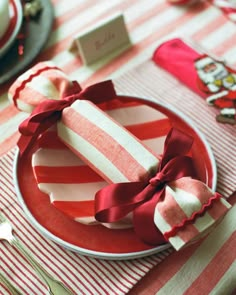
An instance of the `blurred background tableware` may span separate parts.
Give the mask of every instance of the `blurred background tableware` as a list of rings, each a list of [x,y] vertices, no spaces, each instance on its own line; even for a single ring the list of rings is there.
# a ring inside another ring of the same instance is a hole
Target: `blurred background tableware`
[[[14,41],[2,57],[0,53],[0,85],[5,83],[9,81],[10,79],[15,78],[17,74],[24,70],[38,55],[44,47],[49,37],[51,30],[53,22],[54,16],[54,11],[53,6],[50,0],[40,0],[41,6],[42,7],[39,14],[35,17],[24,17],[21,29],[21,31],[18,30],[19,36],[15,36]],[[19,55],[19,42],[23,43],[23,55]],[[11,0],[12,3],[16,3],[20,8],[20,0]],[[22,15],[22,8],[21,13]]]
[[[2,15],[0,15],[2,22],[1,20],[0,37],[0,58],[3,58],[5,54],[9,49],[12,45],[16,39],[21,27],[23,18],[23,12],[21,2],[20,0],[1,0],[0,4],[2,9]],[[8,7],[9,14],[5,11]],[[0,65],[1,67],[1,63],[0,61]]]

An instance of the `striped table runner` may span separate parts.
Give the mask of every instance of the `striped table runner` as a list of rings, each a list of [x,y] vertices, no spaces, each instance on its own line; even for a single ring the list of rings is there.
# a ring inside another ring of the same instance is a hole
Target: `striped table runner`
[[[230,177],[235,174],[233,162],[235,158],[235,131],[233,127],[214,126],[214,128],[205,128],[214,122],[214,111],[204,107],[204,102],[194,95],[195,101],[188,100],[190,105],[183,104],[183,98],[194,96],[186,87],[183,92],[177,92],[176,87],[181,88],[181,85],[162,72],[163,76],[151,62],[141,64],[151,57],[157,45],[169,38],[177,36],[186,36],[197,42],[207,50],[225,59],[232,65],[236,65],[235,24],[227,19],[221,10],[205,1],[189,9],[185,7],[177,7],[170,5],[164,0],[153,1],[149,0],[127,1],[123,0],[101,1],[85,0],[52,0],[55,7],[55,20],[50,38],[46,47],[35,62],[43,60],[51,60],[64,70],[72,78],[76,79],[84,86],[109,78],[116,78],[116,84],[120,92],[127,94],[165,99],[190,116],[205,134],[212,145],[214,152],[220,151],[221,155],[217,157],[219,180],[218,190],[228,196],[235,187],[235,178],[232,183]],[[1,191],[0,189],[1,207],[15,226],[17,235],[24,239],[29,238],[27,245],[40,261],[47,261],[47,269],[56,274],[62,281],[69,283],[78,294],[124,294],[162,258],[158,256],[126,262],[100,262],[104,266],[99,265],[97,260],[80,257],[74,253],[68,252],[40,236],[26,220],[16,199],[11,176],[14,150],[8,151],[15,146],[18,135],[17,129],[19,124],[29,115],[17,112],[8,101],[6,92],[11,84],[5,84],[0,90],[0,155],[10,152],[1,158],[0,175]],[[220,294],[224,294],[224,285],[235,286],[236,278],[231,275],[235,272],[235,266],[230,259],[236,259],[233,255],[227,256],[228,250],[234,253],[235,243],[235,236],[228,231],[226,235],[221,227],[221,232],[216,232],[215,237],[219,233],[222,237],[214,252],[209,257],[205,265],[197,263],[198,268],[191,266],[196,266],[196,261],[204,256],[204,244],[202,247],[203,251],[187,248],[183,260],[177,253],[167,258],[166,263],[161,264],[162,269],[157,268],[154,280],[160,277],[158,288],[160,294],[170,294],[174,292],[181,294],[186,290],[186,294]],[[108,56],[91,67],[84,67],[79,57],[70,53],[67,49],[73,37],[82,30],[102,19],[119,10],[123,11],[129,32],[134,46],[128,51],[120,55],[116,52]],[[19,287],[24,294],[45,294],[45,287],[38,280],[27,262],[13,249],[0,242],[1,259],[0,270],[7,274]],[[217,260],[223,263],[221,253],[228,258],[218,274],[212,279],[208,280],[208,273],[212,274]],[[138,64],[142,65],[119,80],[117,78]],[[202,114],[201,119],[194,118],[195,103]],[[226,144],[228,137],[224,127],[231,130],[229,142]],[[9,294],[1,285],[0,294]],[[183,281],[186,274],[191,274],[191,279]],[[223,132],[219,136],[214,132],[223,128]],[[104,280],[104,275],[109,274],[108,279]],[[220,143],[221,149],[217,148],[216,143]],[[194,275],[188,270],[195,269]],[[216,285],[219,291],[213,292]],[[143,294],[149,294],[147,288]],[[222,225],[227,227],[228,221]],[[156,293],[154,288],[150,294]],[[88,279],[93,283],[88,285]],[[231,228],[235,233],[235,228]],[[156,88],[161,85],[160,89]]]
[[[159,0],[155,1],[149,0],[127,1],[123,0],[99,1],[96,3],[92,0],[51,0],[55,8],[55,19],[51,35],[46,47],[35,61],[52,60],[56,65],[60,67],[72,78],[77,80],[84,86],[106,79],[108,77],[116,77],[120,75],[150,57],[159,43],[173,36],[183,36],[188,37],[202,45],[207,49],[231,62],[231,64],[236,64],[236,58],[234,53],[236,49],[235,41],[235,24],[227,19],[223,13],[216,7],[205,1],[190,8],[184,6],[178,7],[171,5],[165,0]],[[74,36],[78,33],[113,13],[119,11],[123,11],[132,42],[134,46],[120,56],[117,51],[96,63],[91,67],[84,67],[79,56],[73,54],[67,50]],[[0,154],[4,153],[14,146],[18,137],[17,128],[20,122],[26,118],[27,114],[20,113],[11,106],[7,99],[6,91],[10,85],[9,83],[0,88]]]

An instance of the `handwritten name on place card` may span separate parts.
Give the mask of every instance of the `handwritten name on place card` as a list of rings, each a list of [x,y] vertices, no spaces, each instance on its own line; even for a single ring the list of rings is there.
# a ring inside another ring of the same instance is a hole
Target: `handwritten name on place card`
[[[124,47],[126,49],[131,46],[131,42],[128,34],[123,15],[119,13],[96,26],[89,30],[79,35],[75,38],[73,42],[77,47],[84,64],[88,65],[104,57],[110,53],[116,50]]]

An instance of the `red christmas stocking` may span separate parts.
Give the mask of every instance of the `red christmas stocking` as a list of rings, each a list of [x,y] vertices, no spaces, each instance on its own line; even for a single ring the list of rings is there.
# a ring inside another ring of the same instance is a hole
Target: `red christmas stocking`
[[[168,41],[159,46],[154,53],[153,59],[156,64],[166,70],[196,93],[206,100],[207,103],[220,109],[220,113],[216,116],[217,121],[225,123],[236,124],[236,71],[226,65],[223,61],[217,60],[209,55],[200,53],[182,40],[177,38]]]

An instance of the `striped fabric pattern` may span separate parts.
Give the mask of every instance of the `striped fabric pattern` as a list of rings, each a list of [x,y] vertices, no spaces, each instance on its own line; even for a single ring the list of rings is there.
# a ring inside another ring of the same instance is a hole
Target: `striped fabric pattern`
[[[127,130],[93,104],[87,101],[77,101],[68,108],[64,109],[61,120],[58,125],[58,135],[61,140],[75,151],[87,162],[92,166],[94,170],[110,183],[119,182],[139,181],[147,179],[151,171],[157,168],[159,161],[155,155]]]
[[[34,173],[38,183],[39,189],[48,194],[52,203],[56,207],[76,220],[83,223],[90,224],[97,223],[94,217],[94,197],[96,192],[108,183],[134,181],[141,181],[146,174],[147,178],[152,169],[157,169],[159,155],[163,152],[165,137],[171,126],[170,120],[162,113],[148,106],[134,103],[125,107],[108,108],[105,113],[89,102],[82,101],[78,101],[77,105],[64,110],[62,120],[57,126],[57,131],[52,129],[42,137],[39,144],[39,148],[33,156],[32,162]],[[104,224],[109,227],[122,228],[132,226],[130,218],[124,218],[119,222],[112,224]],[[81,144],[78,144],[78,134],[83,143],[88,140],[89,147],[85,147],[86,156],[81,154]],[[95,141],[102,131],[102,141],[99,141],[99,146]],[[122,141],[126,144],[132,142],[132,146],[122,146]],[[111,124],[115,125],[115,129],[110,130]],[[88,161],[96,164],[87,166]],[[98,147],[95,154],[94,150],[94,145]],[[74,206],[79,207],[75,214]],[[89,113],[88,110],[92,111],[92,117]],[[151,132],[144,131],[151,128]],[[87,158],[84,163],[81,159]],[[79,157],[74,155],[79,152]],[[121,133],[120,138],[116,137]],[[66,145],[61,143],[65,141]],[[132,131],[133,135],[128,131]]]
[[[18,204],[12,177],[12,168],[15,152],[14,148],[0,159],[1,205],[0,210],[6,215],[13,225],[15,231],[15,235],[23,242],[36,258],[39,262],[43,264],[48,271],[70,286],[73,291],[77,294],[126,294],[132,287],[136,283],[152,268],[173,251],[171,250],[166,250],[160,254],[145,258],[128,261],[109,261],[87,258],[67,250],[61,247],[40,235],[34,228],[26,218],[19,203]],[[43,295],[47,293],[45,287],[38,278],[27,261],[13,247],[1,242],[0,246],[1,260],[0,271],[5,273],[8,278],[17,286],[23,294],[28,294]],[[4,289],[0,283],[0,292],[2,295],[9,294]]]
[[[16,80],[11,86],[8,92],[8,96],[11,102],[14,102],[18,109],[30,113],[39,103],[43,101],[49,97],[52,99],[58,100],[67,93],[69,94],[69,91],[73,84],[65,74],[51,62],[43,62],[36,65],[21,75]],[[24,97],[24,99],[21,98]]]
[[[154,221],[156,225],[165,236],[177,225],[181,224],[185,220],[191,217],[193,214],[202,210],[203,206],[211,202],[212,205],[210,209],[206,209],[204,215],[196,219],[194,223],[187,224],[178,231],[168,239],[177,251],[188,244],[193,242],[197,237],[202,236],[211,229],[213,225],[225,215],[231,206],[223,198],[215,202],[212,199],[212,192],[204,183],[200,183],[196,180],[185,177],[171,183],[171,184],[166,187],[165,200],[157,203],[154,215]]]
[[[228,18],[234,22],[236,22],[236,4],[234,0],[212,0],[212,2],[215,6],[219,7],[222,11]]]
[[[218,191],[228,197],[236,188],[235,172],[235,127],[216,124],[214,109],[206,108],[204,102],[165,73],[146,60],[150,60],[155,49],[162,42],[173,37],[187,37],[211,53],[224,59],[232,66],[236,65],[235,24],[227,19],[221,10],[205,1],[190,8],[173,6],[164,0],[153,1],[149,0],[127,1],[120,0],[104,1],[80,0],[51,0],[55,8],[55,19],[51,35],[46,47],[34,61],[51,60],[68,74],[71,79],[75,79],[84,86],[96,83],[109,77],[115,79],[117,90],[122,93],[153,98],[169,103],[189,116],[204,134],[212,147],[218,164]],[[11,151],[1,159],[1,198],[0,207],[14,224],[16,231],[41,262],[50,261],[47,265],[48,269],[70,284],[77,294],[123,294],[128,292],[156,263],[156,256],[130,262],[101,262],[103,267],[98,266],[96,260],[79,257],[73,253],[68,252],[40,236],[26,220],[16,199],[11,178],[12,163],[14,151]],[[236,287],[235,268],[235,211],[235,206],[200,247],[195,246],[186,248],[184,257],[174,253],[158,268],[153,279],[156,283],[155,289],[146,288],[143,294],[148,295],[157,294],[231,294]],[[78,55],[71,54],[67,49],[75,35],[107,16],[120,10],[124,12],[125,19],[134,46],[128,51],[121,54],[115,52],[90,67],[84,67]],[[45,294],[45,288],[38,280],[28,264],[15,250],[0,242],[1,256],[0,269],[21,289],[23,294]],[[10,82],[0,87],[0,154],[3,155],[15,146],[18,136],[17,127],[28,115],[15,109],[7,99],[7,91],[10,86]],[[103,277],[112,270],[115,274],[109,277],[107,286]],[[0,284],[0,294],[10,294]],[[92,281],[100,284],[88,284],[87,276]],[[135,66],[135,70],[123,76],[128,71]],[[141,294],[140,289],[133,294]],[[148,261],[148,266],[142,262]]]

